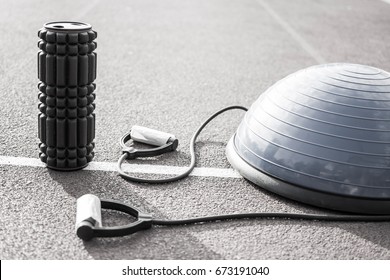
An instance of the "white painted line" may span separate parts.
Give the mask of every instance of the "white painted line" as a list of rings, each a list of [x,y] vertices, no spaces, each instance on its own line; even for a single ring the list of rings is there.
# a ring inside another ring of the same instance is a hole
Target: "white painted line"
[[[128,172],[134,173],[151,174],[176,175],[181,174],[187,167],[169,166],[156,165],[140,164],[123,164],[123,169]],[[239,173],[232,169],[218,168],[199,167],[194,169],[192,173],[188,176],[208,177],[231,178],[242,178]],[[28,167],[39,167],[43,168],[47,166],[38,159],[32,158],[20,157],[0,156],[0,165],[6,165]],[[117,163],[109,162],[90,162],[88,166],[82,170],[97,171],[105,171],[107,172],[116,171]]]
[[[299,43],[304,50],[314,59],[317,63],[322,64],[326,63],[326,60],[296,31],[281,17],[264,1],[262,0],[257,0],[257,1],[279,24],[280,25],[290,34],[295,41]]]
[[[21,157],[16,157],[4,156],[0,156],[0,165],[10,165],[17,166],[36,167],[45,167],[44,163],[39,160],[40,159]]]

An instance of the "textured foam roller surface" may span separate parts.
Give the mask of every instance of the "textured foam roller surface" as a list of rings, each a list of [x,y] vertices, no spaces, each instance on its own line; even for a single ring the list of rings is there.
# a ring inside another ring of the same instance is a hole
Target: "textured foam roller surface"
[[[390,73],[369,66],[350,64],[328,64],[308,68],[290,75],[277,83],[259,97],[246,114],[234,137],[234,148],[239,156],[252,167],[273,177],[308,190],[361,199],[390,201]]]
[[[97,34],[89,24],[74,22],[52,22],[45,25],[38,33],[39,40],[38,45],[39,49],[38,56],[39,99],[38,134],[40,141],[40,159],[51,168],[61,170],[73,170],[83,168],[93,159],[94,153],[95,123],[94,104],[96,86],[93,82],[96,78],[97,56],[94,51],[97,45],[95,41]]]

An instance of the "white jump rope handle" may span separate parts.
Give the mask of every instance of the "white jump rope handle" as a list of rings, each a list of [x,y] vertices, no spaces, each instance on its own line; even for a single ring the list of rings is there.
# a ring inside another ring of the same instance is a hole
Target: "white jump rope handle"
[[[166,144],[169,142],[173,142],[176,138],[174,135],[156,130],[136,125],[134,125],[131,129],[130,134],[131,138],[134,141],[143,143],[155,146],[161,146]]]

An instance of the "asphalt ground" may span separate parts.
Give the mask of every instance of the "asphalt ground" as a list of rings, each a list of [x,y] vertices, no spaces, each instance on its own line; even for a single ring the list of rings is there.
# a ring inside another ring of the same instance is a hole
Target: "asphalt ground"
[[[49,170],[38,164],[13,164],[20,158],[38,159],[37,119],[37,31],[45,22],[63,20],[89,22],[98,33],[98,68],[96,110],[96,163],[114,163],[121,154],[118,138],[135,123],[175,134],[180,142],[177,152],[151,159],[133,161],[138,164],[185,166],[189,164],[188,144],[194,130],[204,119],[222,107],[235,104],[249,106],[271,85],[288,74],[311,65],[334,62],[347,62],[371,65],[390,71],[390,5],[385,0],[298,0],[294,1],[280,0],[191,0],[45,1],[2,1],[0,5],[0,154],[3,158],[0,165],[0,259],[390,259],[390,223],[317,222],[284,220],[247,220],[212,223],[182,227],[159,227],[122,238],[98,239],[83,243],[74,233],[77,197],[88,193],[133,204],[159,217],[176,219],[203,215],[253,211],[262,212],[329,213],[325,210],[300,204],[265,191],[241,178],[206,176],[193,176],[172,184],[150,185],[129,183],[120,178],[115,171],[87,170],[66,173]],[[242,118],[242,112],[230,112],[215,120],[201,135],[197,144],[197,167],[231,169],[223,149]],[[117,213],[105,212],[102,217],[106,225],[126,223],[128,218]]]

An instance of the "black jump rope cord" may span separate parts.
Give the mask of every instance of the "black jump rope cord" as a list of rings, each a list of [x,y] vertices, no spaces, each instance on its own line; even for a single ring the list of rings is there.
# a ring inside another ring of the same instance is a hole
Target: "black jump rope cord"
[[[242,213],[222,215],[208,216],[196,218],[192,218],[179,220],[169,220],[153,219],[152,222],[153,225],[169,226],[175,226],[199,223],[204,223],[208,222],[228,220],[265,218],[270,219],[310,220],[325,221],[333,221],[356,222],[386,222],[390,221],[390,215],[372,215],[374,216],[366,215],[329,215],[307,214],[281,213],[274,213],[270,212],[268,213]]]
[[[333,214],[329,215],[307,214],[281,213],[273,213],[242,213],[222,215],[208,216],[177,220],[172,220],[152,219],[152,224],[155,225],[168,226],[192,224],[226,220],[241,219],[253,219],[257,218],[280,219],[312,220],[325,221],[363,222],[383,222],[390,221],[390,215],[355,215],[339,214],[341,215]],[[195,166],[196,161],[195,144],[197,137],[207,124],[219,115],[227,111],[236,109],[245,111],[249,110],[242,106],[229,106],[218,111],[205,120],[198,128],[191,138],[190,145],[191,162],[187,170],[178,176],[164,179],[144,179],[130,176],[123,171],[121,167],[123,161],[127,159],[127,153],[123,154],[118,161],[118,169],[120,176],[128,180],[137,182],[157,184],[162,183],[167,183],[177,181],[186,177],[191,173]]]

